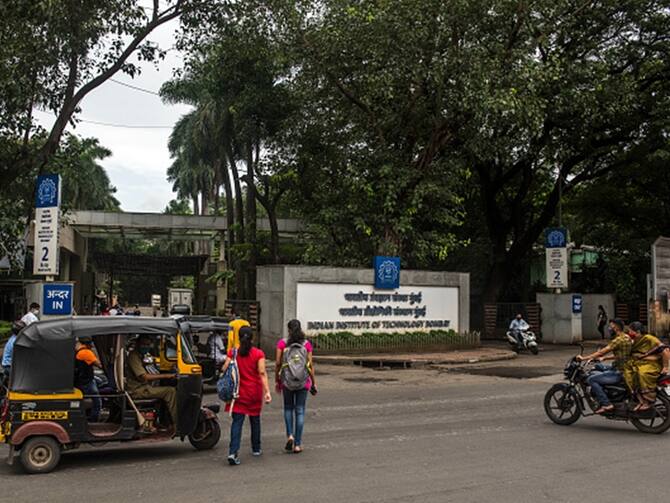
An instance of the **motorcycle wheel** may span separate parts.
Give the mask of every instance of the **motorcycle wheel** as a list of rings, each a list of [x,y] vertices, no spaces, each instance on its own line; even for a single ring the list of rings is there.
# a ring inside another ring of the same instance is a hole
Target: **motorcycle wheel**
[[[192,446],[198,450],[207,450],[213,448],[218,442],[221,435],[220,423],[216,420],[211,419],[206,421],[193,432],[188,438]]]
[[[539,353],[539,349],[537,344],[530,344],[528,347],[530,351],[533,355],[537,355]]]
[[[667,431],[670,427],[670,400],[663,392],[659,392],[655,403],[651,410],[652,412],[648,417],[644,416],[635,417],[631,419],[632,424],[640,431],[646,433],[659,434]]]
[[[552,386],[545,395],[544,402],[544,406],[545,412],[549,418],[553,422],[559,425],[570,425],[576,422],[579,418],[581,414],[576,393],[566,384],[561,383]]]

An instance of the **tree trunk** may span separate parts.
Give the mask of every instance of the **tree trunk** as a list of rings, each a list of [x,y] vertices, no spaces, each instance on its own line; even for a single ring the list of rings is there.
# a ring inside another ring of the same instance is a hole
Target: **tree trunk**
[[[250,300],[256,299],[256,274],[257,256],[256,221],[257,217],[256,206],[255,173],[254,166],[255,162],[254,157],[254,145],[250,142],[247,146],[246,158],[247,170],[246,182],[247,184],[247,195],[246,202],[247,210],[246,215],[247,219],[246,224],[246,240],[250,245],[249,259],[247,265],[247,289],[246,294]]]
[[[280,264],[279,243],[279,235],[277,219],[276,210],[276,205],[270,209],[266,208],[268,215],[270,225],[271,235],[271,259],[273,264]]]
[[[199,209],[199,205],[198,194],[196,193],[191,196],[192,197],[193,207],[193,213],[196,217],[200,214]]]
[[[233,178],[233,182],[235,191],[235,207],[236,209],[235,218],[237,225],[237,234],[236,241],[243,244],[245,235],[244,228],[245,228],[244,221],[244,210],[243,197],[239,174],[231,142],[227,141],[226,146],[227,155]]]
[[[235,216],[234,211],[234,197],[228,168],[225,162],[225,158],[221,158],[217,160],[216,168],[220,173],[220,178],[223,183],[225,197],[226,211],[228,247],[233,246],[235,242],[234,235]]]

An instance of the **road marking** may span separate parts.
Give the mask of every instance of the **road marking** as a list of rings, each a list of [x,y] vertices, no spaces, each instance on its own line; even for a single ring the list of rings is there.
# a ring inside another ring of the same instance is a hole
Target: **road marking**
[[[412,400],[392,401],[375,404],[370,403],[366,404],[329,406],[320,406],[311,409],[317,412],[334,411],[344,411],[367,410],[397,408],[401,407],[412,408],[419,406],[444,405],[464,403],[472,403],[503,400],[512,400],[536,396],[544,396],[546,390],[541,391],[523,393],[491,395],[479,397],[470,397],[426,400]]]

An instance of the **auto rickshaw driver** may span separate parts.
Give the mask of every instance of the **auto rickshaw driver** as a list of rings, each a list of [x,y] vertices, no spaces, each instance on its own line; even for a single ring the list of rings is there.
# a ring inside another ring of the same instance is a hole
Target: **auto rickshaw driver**
[[[144,361],[147,356],[151,356],[151,352],[153,345],[151,337],[145,335],[141,335],[137,338],[135,349],[130,352],[128,359],[127,388],[132,398],[139,399],[160,399],[164,401],[167,406],[172,422],[173,429],[177,428],[177,393],[175,387],[155,385],[159,380],[176,378],[176,374],[172,373],[160,373],[151,365],[145,365]]]

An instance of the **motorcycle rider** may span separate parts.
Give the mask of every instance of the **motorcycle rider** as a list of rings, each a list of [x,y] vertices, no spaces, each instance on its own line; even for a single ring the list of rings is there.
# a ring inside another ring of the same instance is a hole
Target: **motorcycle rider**
[[[614,334],[613,338],[607,346],[589,355],[579,355],[575,358],[579,361],[588,360],[600,360],[607,354],[612,353],[614,357],[614,364],[610,367],[601,367],[604,371],[593,374],[587,378],[587,382],[591,389],[591,393],[598,402],[599,407],[594,413],[601,414],[612,411],[614,408],[602,386],[617,384],[624,381],[623,372],[625,364],[630,360],[633,342],[624,329],[624,322],[620,319],[614,319],[610,321],[610,329]]]
[[[656,400],[656,385],[658,377],[668,373],[670,365],[670,349],[657,338],[650,334],[644,334],[644,326],[638,320],[629,325],[629,335],[633,341],[631,358],[627,363],[623,371],[626,383],[631,393],[635,393],[639,403],[633,411],[638,412],[650,409]]]
[[[519,350],[523,348],[523,339],[522,332],[527,331],[530,327],[528,323],[523,319],[523,315],[519,312],[511,322],[509,328],[511,334],[517,341],[517,346]]]

